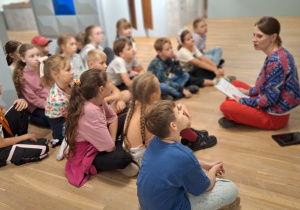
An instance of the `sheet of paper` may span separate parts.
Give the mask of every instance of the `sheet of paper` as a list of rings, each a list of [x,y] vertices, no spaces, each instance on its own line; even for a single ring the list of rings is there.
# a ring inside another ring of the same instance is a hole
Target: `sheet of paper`
[[[240,91],[234,86],[226,80],[223,77],[216,86],[217,90],[218,89],[227,95],[228,97],[233,98],[233,95],[235,95],[242,98],[248,98],[250,97],[244,94]]]

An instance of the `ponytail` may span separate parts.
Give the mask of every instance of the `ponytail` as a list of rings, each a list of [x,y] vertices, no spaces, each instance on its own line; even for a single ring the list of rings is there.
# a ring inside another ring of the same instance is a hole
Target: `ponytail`
[[[18,97],[22,97],[23,96],[22,91],[22,87],[24,83],[23,70],[26,65],[26,63],[25,63],[20,60],[19,59],[14,70],[13,75],[13,80],[18,96]]]
[[[66,126],[65,135],[66,141],[69,146],[69,148],[68,152],[66,156],[69,160],[70,159],[72,155],[70,154],[74,154],[75,150],[75,138],[78,125],[79,118],[80,118],[83,106],[84,106],[85,98],[83,97],[81,87],[75,83],[74,84],[72,88],[71,95],[68,105],[68,116],[66,119]]]

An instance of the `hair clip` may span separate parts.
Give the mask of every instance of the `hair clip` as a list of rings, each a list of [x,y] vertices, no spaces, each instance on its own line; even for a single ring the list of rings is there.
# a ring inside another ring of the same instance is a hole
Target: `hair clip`
[[[75,80],[74,79],[74,83],[78,86],[81,86],[81,82],[79,78]]]
[[[43,77],[44,75],[44,61],[49,57],[47,56],[43,56],[45,57],[41,57],[38,59],[40,63],[40,70],[39,68],[40,72],[40,77]]]

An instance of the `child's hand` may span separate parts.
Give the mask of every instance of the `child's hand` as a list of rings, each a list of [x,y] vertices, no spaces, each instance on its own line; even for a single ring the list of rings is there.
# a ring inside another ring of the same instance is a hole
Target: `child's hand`
[[[190,120],[191,118],[191,117],[185,105],[181,104],[178,104],[178,107],[180,105],[184,115],[186,115]]]
[[[126,105],[124,101],[122,100],[118,100],[116,106],[118,111],[121,111],[125,109]]]
[[[222,77],[224,77],[225,73],[223,69],[220,68],[216,69],[219,71]]]
[[[210,170],[214,170],[215,175],[218,176],[216,175],[221,175],[225,174],[225,170],[223,166],[223,163],[221,162],[213,166]]]
[[[37,142],[37,138],[35,134],[28,133],[27,136],[28,136],[28,140],[35,142]]]
[[[16,105],[15,108],[17,111],[21,111],[27,108],[28,107],[28,103],[23,99],[18,99],[14,101],[13,105]]]

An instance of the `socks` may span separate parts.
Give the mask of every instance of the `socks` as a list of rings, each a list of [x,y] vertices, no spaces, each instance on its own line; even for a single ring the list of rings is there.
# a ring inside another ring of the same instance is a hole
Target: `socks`
[[[190,141],[194,141],[192,142],[196,141],[197,137],[197,135],[191,128],[187,128],[185,129],[180,132],[180,135],[181,137]]]

